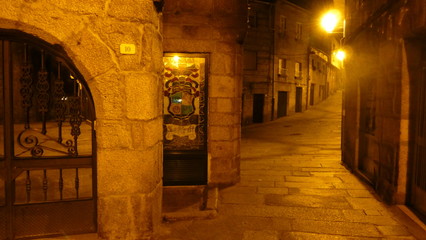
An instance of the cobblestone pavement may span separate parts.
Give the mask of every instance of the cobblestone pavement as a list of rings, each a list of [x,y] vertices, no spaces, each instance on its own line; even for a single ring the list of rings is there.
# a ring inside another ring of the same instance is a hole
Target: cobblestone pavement
[[[373,191],[359,180],[341,165],[340,135],[341,115],[341,93],[338,92],[323,102],[304,112],[281,118],[275,121],[243,128],[241,148],[241,181],[236,185],[219,191],[218,215],[211,219],[177,221],[163,224],[160,239],[169,240],[270,240],[295,239],[426,239],[426,233],[421,227],[412,227],[410,218],[402,217],[396,206],[388,206],[376,199]]]

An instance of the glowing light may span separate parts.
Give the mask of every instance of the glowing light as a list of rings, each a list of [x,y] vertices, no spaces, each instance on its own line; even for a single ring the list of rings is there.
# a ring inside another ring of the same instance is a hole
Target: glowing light
[[[331,10],[328,12],[322,17],[321,21],[321,25],[325,31],[329,32],[330,34],[335,29],[337,25],[340,20],[340,13],[336,10]]]
[[[346,55],[344,51],[342,50],[338,50],[336,53],[336,58],[340,60],[341,61],[343,61],[345,59]]]
[[[173,57],[173,59],[175,62],[179,62],[180,58],[180,57],[176,55],[176,56]]]

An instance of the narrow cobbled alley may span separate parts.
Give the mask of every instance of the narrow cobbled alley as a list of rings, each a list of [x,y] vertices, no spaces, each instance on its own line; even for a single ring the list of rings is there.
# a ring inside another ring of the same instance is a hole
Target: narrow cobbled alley
[[[398,206],[389,206],[377,200],[372,189],[341,165],[341,92],[338,92],[323,102],[302,113],[282,118],[272,122],[245,127],[242,131],[241,156],[241,182],[233,186],[219,190],[218,215],[211,219],[194,219],[163,223],[161,239],[174,240],[257,240],[312,239],[426,239],[426,233],[423,227],[415,224],[414,221],[404,215]]]

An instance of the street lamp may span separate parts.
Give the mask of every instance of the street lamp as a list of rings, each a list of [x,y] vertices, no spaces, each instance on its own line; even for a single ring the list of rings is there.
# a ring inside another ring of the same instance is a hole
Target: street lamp
[[[340,37],[340,47],[344,46],[343,45],[343,41],[345,37],[345,21],[342,17],[341,12],[335,9],[332,9],[325,13],[321,18],[321,19],[320,23],[322,28],[328,33],[335,33],[342,34],[342,37]],[[343,61],[346,55],[344,51],[345,50],[339,49],[333,53],[338,60]],[[336,29],[341,29],[341,31],[336,31]]]
[[[321,25],[326,32],[331,33],[333,32],[337,25],[340,19],[340,12],[336,10],[331,10],[324,14],[324,15],[321,20]]]
[[[343,34],[343,39],[345,36],[345,22],[342,18],[340,11],[333,9],[325,13],[321,18],[321,26],[326,32],[331,33],[339,33]],[[338,26],[340,22],[342,31],[340,32],[335,32],[335,30]]]

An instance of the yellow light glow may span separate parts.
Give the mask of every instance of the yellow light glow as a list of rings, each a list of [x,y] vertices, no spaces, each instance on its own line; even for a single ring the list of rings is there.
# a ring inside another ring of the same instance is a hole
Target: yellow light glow
[[[179,62],[180,57],[176,55],[176,56],[173,57],[173,59],[175,62]]]
[[[325,14],[322,18],[321,21],[321,25],[325,31],[329,32],[330,34],[335,29],[337,25],[340,20],[340,12],[336,10],[331,10]]]
[[[338,50],[336,53],[336,58],[340,60],[341,61],[343,61],[345,59],[346,55],[344,51],[342,50]]]

